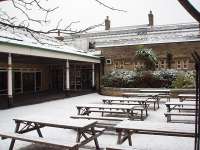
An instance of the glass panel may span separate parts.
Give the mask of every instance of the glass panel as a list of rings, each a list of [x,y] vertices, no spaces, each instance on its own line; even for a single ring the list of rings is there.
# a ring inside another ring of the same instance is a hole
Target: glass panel
[[[41,87],[41,72],[36,72],[36,90],[39,91]]]
[[[14,92],[17,93],[21,92],[21,72],[14,72]]]
[[[0,72],[0,94],[7,94],[7,72]]]
[[[34,73],[30,72],[31,73],[27,72],[29,73],[23,73],[23,91],[26,92],[34,91]]]

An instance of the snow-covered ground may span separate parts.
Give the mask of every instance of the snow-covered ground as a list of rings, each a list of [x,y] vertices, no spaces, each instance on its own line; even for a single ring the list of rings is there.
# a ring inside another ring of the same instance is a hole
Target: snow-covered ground
[[[27,106],[20,107],[4,110],[0,110],[0,130],[9,131],[13,132],[15,127],[15,122],[11,119],[19,117],[33,117],[42,118],[44,117],[61,119],[69,117],[69,116],[77,114],[76,106],[77,104],[94,103],[101,103],[101,95],[95,94],[90,94],[76,97],[63,99],[44,103]],[[181,137],[164,136],[154,135],[150,135],[134,134],[132,138],[133,142],[133,145],[139,149],[152,150],[193,150],[194,140],[193,138]],[[62,129],[45,128],[42,129],[43,135],[55,138],[64,143],[66,138],[73,138],[74,131],[66,131]],[[166,119],[164,113],[166,110],[164,103],[167,100],[162,100],[160,109],[156,111],[150,110],[149,115],[145,120],[156,122],[161,122],[166,123]],[[108,145],[112,145],[116,144],[117,140],[117,135],[113,131],[99,137],[98,139],[99,141],[100,147],[104,148]],[[47,148],[25,142],[20,141],[16,141],[14,149],[19,150],[54,150],[56,149]],[[10,139],[0,140],[0,150],[8,150],[10,142]],[[94,143],[93,141],[86,145],[91,148],[92,146],[94,149]],[[32,134],[33,136],[37,136],[36,132],[31,132],[26,134]],[[180,129],[182,124],[180,123]],[[125,142],[124,145],[128,145]]]

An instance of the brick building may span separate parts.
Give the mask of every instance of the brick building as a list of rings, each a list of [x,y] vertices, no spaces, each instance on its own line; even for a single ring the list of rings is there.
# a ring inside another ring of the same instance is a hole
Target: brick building
[[[151,48],[158,57],[157,69],[168,69],[167,61],[167,57],[170,55],[172,59],[171,62],[171,68],[181,70],[194,70],[194,63],[192,59],[191,52],[195,50],[200,53],[200,48],[199,23],[184,23],[180,24],[160,25],[154,25],[154,18],[151,10],[148,16],[149,23],[145,25],[130,26],[118,27],[111,28],[111,22],[107,16],[105,23],[105,30],[81,34],[74,36],[69,37],[65,37],[65,42],[72,45],[83,49],[86,51],[93,51],[95,46],[95,52],[98,52],[104,59],[103,64],[105,73],[110,71],[114,69],[125,69],[134,70],[139,67],[143,65],[143,64],[135,59],[135,52],[141,44],[146,48]]]

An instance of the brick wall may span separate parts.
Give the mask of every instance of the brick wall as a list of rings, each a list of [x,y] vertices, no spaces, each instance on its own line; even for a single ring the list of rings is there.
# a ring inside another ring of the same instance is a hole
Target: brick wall
[[[194,68],[194,63],[191,54],[192,51],[195,50],[199,53],[200,53],[200,42],[184,42],[180,43],[172,43],[158,44],[142,45],[146,48],[152,48],[155,54],[158,56],[159,62],[158,70],[162,68],[167,68],[166,61],[166,56],[167,52],[169,52],[173,55],[172,66],[171,68],[175,69],[186,70],[193,70]],[[137,46],[133,45],[135,46],[121,46],[115,47],[99,48],[97,49],[102,51],[102,54],[105,58],[105,65],[104,69],[105,73],[117,68],[133,70],[136,66],[136,59],[134,58],[135,54],[135,52],[138,48],[138,44]],[[106,59],[111,59],[111,64],[106,64]],[[161,65],[163,60],[165,64]]]

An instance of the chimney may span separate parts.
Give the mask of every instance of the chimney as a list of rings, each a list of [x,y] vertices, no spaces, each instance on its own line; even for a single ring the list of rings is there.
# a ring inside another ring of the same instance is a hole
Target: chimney
[[[60,30],[58,30],[58,37],[60,37]]]
[[[110,30],[110,21],[108,15],[105,20],[105,30]]]
[[[61,41],[65,40],[64,39],[63,35],[62,37],[61,34],[60,30],[58,30],[58,36],[56,37],[55,38]]]
[[[148,13],[149,24],[147,25],[152,26],[154,25],[154,17],[151,10],[150,11],[149,15]]]

